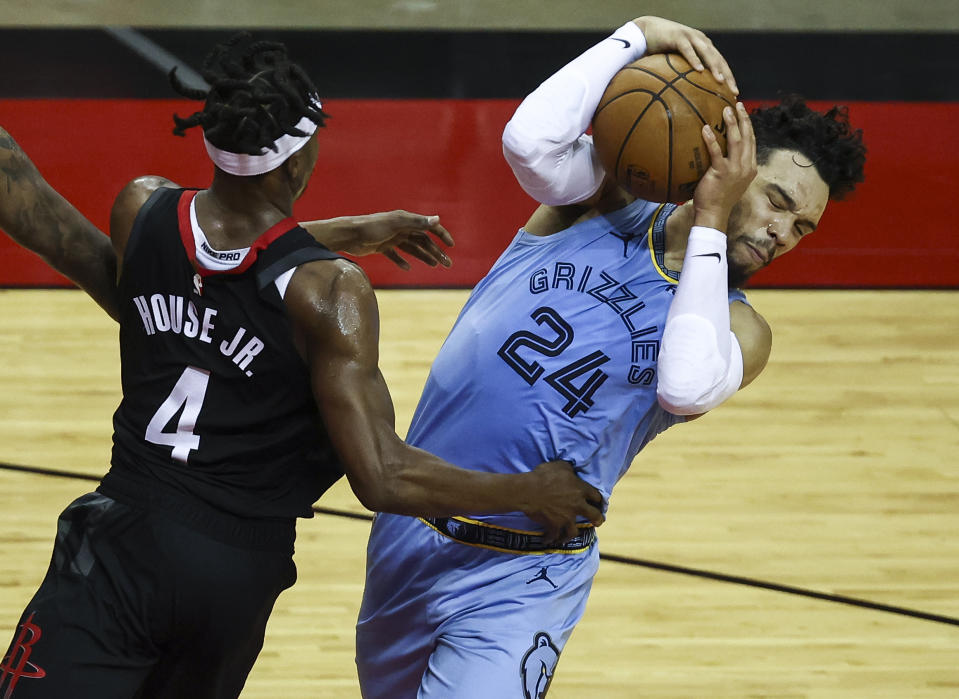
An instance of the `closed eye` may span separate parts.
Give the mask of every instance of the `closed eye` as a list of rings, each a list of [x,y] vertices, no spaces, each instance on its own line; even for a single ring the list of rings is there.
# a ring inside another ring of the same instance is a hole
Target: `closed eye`
[[[767,196],[770,203],[776,210],[793,212],[797,207],[796,203],[780,186],[773,184],[770,189]],[[800,237],[813,232],[816,228],[816,224],[808,219],[802,218],[796,220],[794,228]]]
[[[767,195],[771,204],[776,208],[782,210],[787,210],[791,211],[796,208],[796,202],[778,185],[772,183]]]

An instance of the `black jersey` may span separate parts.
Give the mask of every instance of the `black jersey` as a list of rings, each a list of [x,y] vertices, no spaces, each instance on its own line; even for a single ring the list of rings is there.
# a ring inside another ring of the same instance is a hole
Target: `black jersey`
[[[326,436],[312,393],[308,368],[294,346],[291,324],[274,280],[304,261],[339,259],[289,218],[279,223],[257,239],[239,267],[224,273],[194,268],[195,248],[189,211],[195,190],[159,189],[137,215],[125,252],[119,286],[121,304],[120,335],[123,399],[114,416],[113,464],[103,486],[121,485],[129,500],[130,485],[188,495],[219,510],[246,518],[310,517],[312,503],[343,473]]]

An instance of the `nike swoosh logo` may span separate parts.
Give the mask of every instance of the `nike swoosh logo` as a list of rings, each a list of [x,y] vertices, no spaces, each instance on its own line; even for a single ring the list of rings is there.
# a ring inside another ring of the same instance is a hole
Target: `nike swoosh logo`
[[[614,37],[609,37],[616,41],[619,41],[623,43],[623,48],[625,49],[630,48],[631,44],[628,40],[623,39]]]
[[[718,253],[710,253],[706,254],[698,254],[693,256],[696,257],[716,257],[717,261],[721,262],[722,259],[720,254]]]

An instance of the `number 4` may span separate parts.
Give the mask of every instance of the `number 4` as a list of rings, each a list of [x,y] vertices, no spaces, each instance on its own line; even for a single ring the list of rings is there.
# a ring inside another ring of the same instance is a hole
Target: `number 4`
[[[209,380],[210,372],[193,367],[187,367],[175,385],[172,391],[153,416],[146,428],[145,439],[154,444],[172,447],[172,458],[187,464],[189,451],[199,449],[200,437],[193,432],[204,400]],[[167,432],[163,429],[179,411],[183,407],[175,432]]]

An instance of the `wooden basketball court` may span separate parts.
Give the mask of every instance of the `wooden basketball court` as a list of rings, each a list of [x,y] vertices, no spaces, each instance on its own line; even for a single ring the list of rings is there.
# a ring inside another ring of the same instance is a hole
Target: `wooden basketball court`
[[[959,693],[959,292],[762,290],[749,296],[775,329],[773,354],[764,376],[725,406],[691,425],[676,426],[647,448],[618,487],[600,538],[605,556],[585,618],[566,648],[550,693],[551,699],[623,699],[636,697],[947,698]],[[95,487],[92,481],[9,467],[24,466],[95,478],[105,471],[109,460],[112,411],[120,398],[116,326],[79,291],[0,291],[0,461],[0,632],[5,646],[21,611],[47,567],[58,513],[75,497]],[[265,648],[242,696],[251,699],[358,698],[353,661],[353,625],[361,593],[368,521],[326,513],[300,523],[297,550],[299,583],[281,597],[271,621]],[[396,403],[399,431],[404,434],[430,364],[467,291],[381,291],[382,366]],[[318,504],[345,513],[365,513],[342,482]]]

